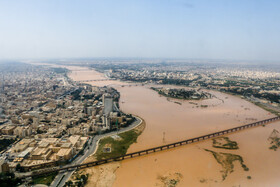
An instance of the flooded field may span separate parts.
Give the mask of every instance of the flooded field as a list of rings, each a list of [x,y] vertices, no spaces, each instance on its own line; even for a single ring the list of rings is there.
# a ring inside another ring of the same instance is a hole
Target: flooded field
[[[280,129],[280,122],[276,122],[265,127],[259,127],[228,135],[229,139],[237,142],[239,149],[234,150],[217,148],[212,147],[212,140],[208,140],[174,149],[137,158],[123,161],[120,166],[115,172],[113,187],[174,186],[263,186],[279,186],[280,152],[269,149],[270,145],[268,138],[273,129]],[[207,134],[213,132],[222,130],[264,119],[275,116],[266,111],[238,97],[214,91],[207,91],[216,96],[210,99],[199,101],[186,101],[171,99],[161,96],[156,92],[150,89],[148,85],[144,86],[119,82],[120,81],[97,81],[105,79],[104,75],[93,70],[81,68],[71,67],[72,72],[68,76],[76,81],[91,80],[98,80],[87,83],[98,86],[113,85],[121,94],[120,107],[124,112],[138,115],[146,121],[146,127],[143,133],[139,137],[136,143],[129,148],[128,152],[131,152],[173,142]],[[244,170],[241,163],[245,164],[248,169]],[[107,186],[104,182],[102,186]],[[229,162],[230,158],[234,159]]]

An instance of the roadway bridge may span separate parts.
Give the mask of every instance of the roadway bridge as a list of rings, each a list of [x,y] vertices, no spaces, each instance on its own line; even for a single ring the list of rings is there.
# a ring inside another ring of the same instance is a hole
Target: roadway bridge
[[[113,79],[93,79],[91,80],[87,80],[75,81],[78,82],[91,82],[100,81],[104,81],[115,80]]]
[[[47,174],[52,172],[67,171],[95,166],[117,161],[122,161],[122,160],[141,156],[146,155],[157,152],[162,151],[181,146],[189,144],[198,142],[223,135],[240,131],[246,129],[263,125],[280,120],[280,117],[273,117],[275,118],[271,118],[256,122],[228,129],[221,131],[216,132],[198,137],[193,138],[181,141],[168,144],[143,150],[136,152],[131,153],[107,159],[81,164],[59,168],[55,168],[51,171],[43,171],[22,177],[19,178],[33,177],[34,176]]]

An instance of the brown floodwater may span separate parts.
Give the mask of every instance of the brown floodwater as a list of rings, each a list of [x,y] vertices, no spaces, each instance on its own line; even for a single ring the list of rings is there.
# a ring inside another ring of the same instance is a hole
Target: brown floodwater
[[[212,141],[208,140],[174,149],[137,158],[123,161],[120,168],[116,172],[116,178],[113,187],[121,187],[168,186],[163,182],[167,178],[171,179],[175,175],[180,174],[180,181],[178,181],[177,186],[275,186],[279,186],[280,182],[280,152],[267,149],[270,145],[267,139],[274,128],[280,130],[280,122],[276,122],[265,127],[259,127],[227,135],[232,140],[237,141],[239,148],[238,150],[229,150],[217,149],[212,147]],[[213,132],[272,117],[274,116],[266,111],[238,97],[214,91],[207,91],[216,96],[210,99],[199,101],[187,101],[168,99],[151,90],[148,85],[144,86],[125,83],[117,81],[95,81],[89,83],[98,86],[112,85],[121,93],[120,106],[121,110],[127,113],[131,113],[139,116],[146,121],[146,127],[142,134],[137,138],[137,143],[131,145],[128,152],[132,152],[156,146],[207,134]],[[226,179],[222,181],[221,166],[217,162],[211,153],[204,150],[205,148],[219,152],[236,154],[242,156],[244,163],[250,170],[245,172],[237,161],[234,162],[234,171],[228,175]],[[71,67],[72,71],[69,75],[72,79],[80,81],[85,80],[93,80],[104,79],[103,74],[95,71],[83,68],[76,71],[74,67]],[[208,108],[202,108],[201,105],[208,105]],[[181,105],[174,102],[175,101],[180,102]],[[246,178],[250,175],[251,179]]]

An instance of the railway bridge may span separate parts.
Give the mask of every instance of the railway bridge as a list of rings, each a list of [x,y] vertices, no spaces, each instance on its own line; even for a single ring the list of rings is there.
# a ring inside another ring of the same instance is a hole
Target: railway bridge
[[[70,166],[66,166],[61,168],[54,168],[53,170],[49,171],[43,171],[36,173],[35,172],[30,175],[29,175],[22,177],[18,177],[21,178],[32,177],[38,175],[42,175],[47,174],[53,172],[65,171],[69,171],[77,169],[79,169],[96,166],[108,163],[117,161],[121,161],[125,159],[128,159],[141,156],[146,155],[157,152],[162,151],[181,146],[197,142],[220,136],[227,134],[232,133],[251,128],[263,125],[280,120],[280,117],[273,117],[275,118],[271,118],[256,122],[236,127],[216,132],[198,137],[193,138],[189,139],[160,146],[147,149],[123,155],[116,157],[105,159],[100,160],[87,163]]]

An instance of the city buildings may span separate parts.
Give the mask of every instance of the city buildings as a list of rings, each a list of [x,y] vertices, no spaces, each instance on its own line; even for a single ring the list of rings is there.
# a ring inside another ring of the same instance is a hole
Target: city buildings
[[[0,169],[11,171],[15,171],[19,164],[24,171],[37,169],[69,162],[83,151],[90,136],[100,133],[104,133],[130,124],[134,120],[131,116],[121,113],[114,102],[118,102],[119,94],[115,89],[104,87],[96,87],[71,81],[66,75],[64,69],[29,65],[25,64],[14,69],[10,69],[6,71],[2,70],[4,78],[1,83],[0,102],[0,138],[8,139],[7,138],[18,140],[1,152]]]

